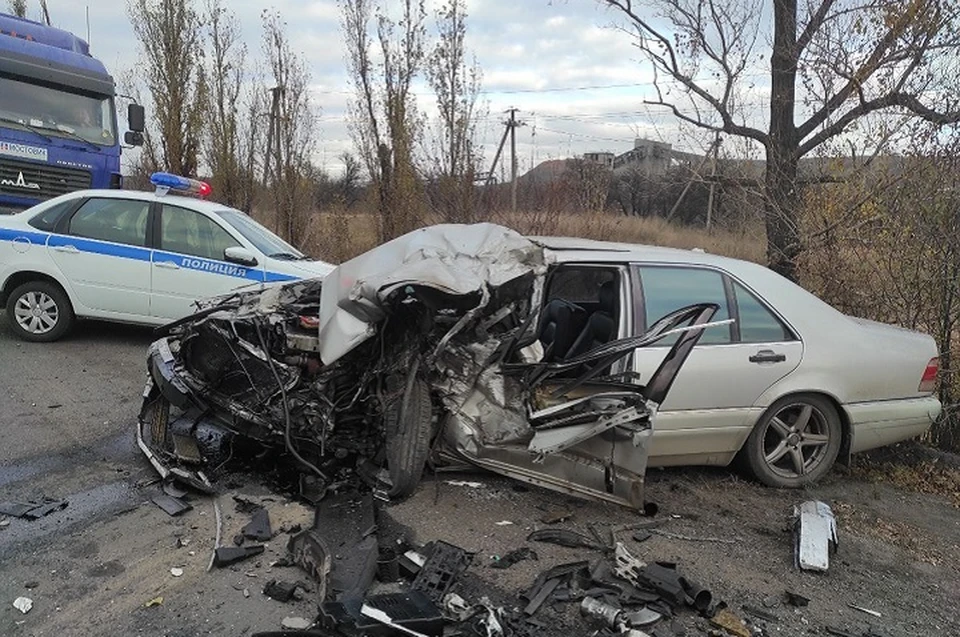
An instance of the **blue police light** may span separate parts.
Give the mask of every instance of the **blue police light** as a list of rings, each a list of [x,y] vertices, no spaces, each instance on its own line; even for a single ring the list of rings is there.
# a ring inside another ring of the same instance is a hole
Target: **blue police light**
[[[165,189],[172,190],[188,194],[195,194],[202,197],[207,196],[213,191],[208,183],[164,172],[156,172],[151,175],[151,183],[159,189]]]

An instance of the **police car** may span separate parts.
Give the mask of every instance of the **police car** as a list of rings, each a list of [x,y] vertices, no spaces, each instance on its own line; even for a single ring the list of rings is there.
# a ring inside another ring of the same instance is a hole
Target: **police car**
[[[334,266],[308,258],[242,212],[214,202],[190,196],[211,194],[207,183],[158,172],[150,178],[157,191],[88,190],[68,193],[11,216],[0,216],[0,303],[5,303],[9,326],[17,336],[30,341],[54,341],[66,334],[77,317],[151,325],[164,324],[195,312],[194,300],[226,293],[239,287],[327,275]]]

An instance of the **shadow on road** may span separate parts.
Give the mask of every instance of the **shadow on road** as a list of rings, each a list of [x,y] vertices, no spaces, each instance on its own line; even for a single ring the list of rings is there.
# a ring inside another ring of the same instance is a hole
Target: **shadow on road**
[[[80,344],[107,343],[139,345],[148,346],[154,339],[154,327],[114,323],[94,320],[81,320],[76,323],[70,333],[58,342]],[[10,329],[6,315],[0,314],[0,341],[20,341]]]

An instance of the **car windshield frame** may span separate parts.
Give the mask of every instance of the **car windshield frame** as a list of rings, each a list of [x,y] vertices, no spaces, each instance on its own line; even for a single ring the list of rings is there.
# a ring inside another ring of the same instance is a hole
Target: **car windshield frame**
[[[7,77],[0,77],[0,119],[18,123],[22,126],[39,134],[68,139],[81,139],[85,142],[102,147],[115,147],[118,142],[113,96],[95,95],[71,91],[65,87],[56,88]]]
[[[220,218],[249,242],[264,255],[270,258],[285,258],[295,260],[301,260],[306,258],[304,254],[283,240],[244,212],[230,208],[222,208],[214,211]]]

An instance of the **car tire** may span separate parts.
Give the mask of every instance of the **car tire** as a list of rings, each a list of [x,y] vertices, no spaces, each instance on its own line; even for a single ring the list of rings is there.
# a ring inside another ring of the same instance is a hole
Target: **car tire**
[[[779,488],[800,488],[816,482],[830,471],[840,451],[843,433],[840,417],[832,403],[825,397],[807,394],[783,397],[771,405],[757,423],[747,440],[742,451],[744,464],[756,479],[766,485]]]
[[[429,451],[433,425],[433,407],[427,383],[416,375],[416,370],[405,382],[404,393],[406,405],[402,396],[388,405],[384,413],[385,423],[385,445],[387,467],[391,483],[388,495],[395,498],[401,498],[411,495],[419,484]]]
[[[74,321],[74,314],[72,306],[66,294],[60,286],[45,280],[33,280],[17,286],[8,297],[6,311],[11,330],[21,339],[34,342],[49,342],[58,340],[68,333]]]

